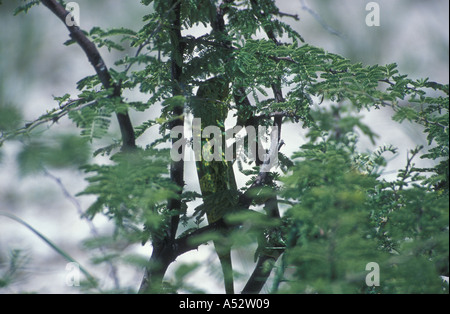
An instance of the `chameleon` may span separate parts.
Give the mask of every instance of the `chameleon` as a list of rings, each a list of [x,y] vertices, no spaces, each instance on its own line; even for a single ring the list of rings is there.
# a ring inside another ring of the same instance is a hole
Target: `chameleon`
[[[224,216],[235,208],[238,202],[237,187],[233,169],[233,165],[231,161],[226,161],[222,152],[221,160],[217,160],[207,161],[203,159],[195,161],[203,200],[203,209],[209,224],[215,223],[217,226],[217,230],[221,236],[219,240],[213,241],[215,249],[219,259],[224,277],[225,292],[228,294],[234,294],[232,263],[231,262],[231,245],[227,239],[227,233],[228,229],[224,220]],[[228,113],[228,106],[226,101],[230,93],[229,84],[225,78],[218,76],[207,80],[200,85],[192,105],[192,112],[195,118],[200,118],[202,131],[206,126],[215,126],[219,127],[223,135],[225,131],[224,126],[224,122]],[[210,140],[202,138],[202,150],[211,149],[212,146]],[[222,148],[226,143],[221,143]]]

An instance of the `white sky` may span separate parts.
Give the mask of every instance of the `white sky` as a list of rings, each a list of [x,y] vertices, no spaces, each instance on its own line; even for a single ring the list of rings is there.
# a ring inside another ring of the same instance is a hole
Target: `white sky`
[[[397,62],[401,72],[410,74],[412,78],[427,77],[431,80],[448,83],[448,56],[449,2],[445,0],[389,0],[375,1],[380,4],[381,27],[366,27],[365,22],[365,4],[370,1],[354,0],[310,0],[304,2],[322,17],[326,24],[342,34],[340,38],[327,32],[313,16],[301,8],[301,0],[278,0],[280,11],[300,15],[300,21],[291,20],[291,24],[309,43],[367,64]],[[61,44],[67,39],[67,30],[44,6],[30,10],[29,15],[0,17],[0,29],[5,30],[0,36],[0,82],[4,87],[4,101],[11,101],[23,108],[25,119],[33,120],[47,110],[57,106],[51,95],[61,96],[67,92],[76,95],[76,81],[94,72],[81,50],[75,46],[66,47]],[[19,179],[15,156],[19,146],[15,143],[6,143],[2,149],[4,155],[0,167],[0,211],[9,211],[19,216],[68,251],[102,279],[108,282],[108,276],[104,269],[89,264],[89,257],[80,249],[79,242],[90,234],[86,223],[80,220],[72,203],[64,197],[58,185],[51,179],[43,175]],[[25,247],[32,260],[28,268],[32,274],[22,281],[11,286],[9,292],[34,290],[47,293],[76,292],[72,288],[65,286],[65,263],[55,252],[23,226],[0,216],[0,251],[3,255],[7,250]],[[81,11],[81,27],[88,30],[97,25],[106,28],[120,24],[135,29],[144,13],[138,1],[111,0],[98,2],[79,0]],[[365,119],[380,136],[376,145],[390,143],[399,148],[400,155],[394,159],[389,171],[403,166],[406,156],[406,150],[424,142],[419,131],[412,126],[400,127],[390,119],[390,110],[370,111]],[[61,178],[68,191],[73,195],[81,191],[86,184],[80,171],[51,171],[56,176]],[[283,128],[283,137],[287,144],[283,149],[285,154],[295,151],[305,140],[303,129],[291,125]],[[199,287],[211,292],[222,292],[213,276],[204,269],[200,269],[190,280]],[[209,246],[179,258],[179,261],[197,261],[208,264],[217,262]],[[21,34],[22,23],[32,23],[33,32],[27,40],[39,43],[34,51],[24,52],[18,51],[26,34]],[[121,279],[123,284],[136,288],[139,284],[142,274],[128,268]],[[247,258],[236,262],[239,270],[248,273],[253,270],[252,253]],[[99,217],[94,221],[101,231],[112,230],[105,220]],[[126,251],[150,255],[149,246],[133,247]],[[20,52],[28,57],[26,69],[18,69]],[[78,200],[85,210],[93,200],[93,197],[83,197]],[[51,131],[64,130],[72,126],[66,119]],[[103,48],[102,52],[109,66],[113,65],[114,57]],[[150,118],[131,113],[135,125]],[[374,149],[367,140],[362,139],[361,145],[365,149]],[[240,291],[246,278],[236,283],[236,291]],[[136,99],[146,99],[145,95],[132,95]],[[242,256],[246,252],[236,252],[235,256]],[[190,178],[196,175],[188,169]]]

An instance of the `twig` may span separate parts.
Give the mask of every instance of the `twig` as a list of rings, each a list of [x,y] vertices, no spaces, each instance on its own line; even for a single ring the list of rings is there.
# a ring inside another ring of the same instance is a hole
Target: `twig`
[[[345,37],[339,32],[334,29],[325,22],[317,12],[316,12],[307,5],[305,0],[300,0],[301,4],[301,8],[311,14],[319,23],[323,28],[331,34],[343,38]]]
[[[67,189],[62,182],[62,180],[52,174],[45,168],[43,168],[44,174],[57,183],[63,193],[64,196],[73,204],[76,209],[78,214],[81,218],[85,218],[88,225],[91,233],[95,238],[101,237],[92,221],[85,216],[82,207],[80,203]],[[106,259],[106,262],[110,269],[110,276],[114,283],[116,289],[119,289],[120,287],[119,279],[117,275],[117,269],[115,265],[110,261]],[[100,245],[98,248],[103,255],[107,257],[107,253],[104,246]]]
[[[31,122],[26,123],[24,127],[18,129],[12,132],[7,132],[3,133],[0,137],[0,144],[7,140],[19,135],[27,133],[31,131],[35,128],[43,124],[50,122],[56,123],[59,119],[63,117],[72,111],[79,110],[92,105],[96,103],[96,101],[94,101],[81,105],[74,107],[71,106],[78,101],[83,99],[78,99],[76,100],[72,100],[67,103],[61,106],[59,110],[57,110],[53,113],[48,114],[41,117]]]
[[[163,24],[161,20],[165,20],[169,14],[181,0],[180,0],[174,4],[165,14],[159,21],[157,26],[156,27],[148,37],[142,44],[140,44],[135,54],[135,58],[139,56],[143,48],[150,43],[151,39],[161,30]],[[130,63],[126,68],[124,72],[127,74],[133,64],[131,61]]]
[[[161,239],[154,239],[152,256],[150,257],[149,266],[147,266],[145,272],[139,291],[141,293],[145,293],[151,291],[161,285],[164,276],[167,269],[177,256],[175,243],[175,238],[180,218],[181,200],[181,195],[184,184],[184,162],[181,160],[176,162],[172,161],[170,165],[170,178],[179,188],[177,197],[168,200],[167,209],[173,213],[170,222],[170,226],[165,236]],[[170,23],[171,27],[169,34],[172,49],[171,60],[171,68],[172,90],[172,95],[183,95],[180,82],[183,69],[182,64],[178,64],[177,60],[183,60],[183,55],[184,45],[181,41],[182,37],[181,32],[181,1],[172,0],[171,10],[174,10],[174,16]],[[169,129],[178,126],[182,126],[184,122],[182,118],[177,118],[170,122]],[[184,108],[180,107],[176,107],[173,111],[174,117],[182,117]],[[172,145],[178,140],[172,139]]]
[[[279,150],[284,143],[281,139],[281,128],[283,115],[274,115],[273,129],[271,135],[271,145],[269,150],[265,157],[260,169],[259,173],[251,187],[239,198],[239,202],[244,204],[247,208],[250,206],[252,199],[246,194],[254,188],[264,185],[268,178],[268,174],[277,158]],[[281,256],[284,250],[269,250],[269,253],[261,253],[256,266],[242,292],[243,293],[259,293],[269,276],[277,259]],[[278,205],[278,200],[276,196],[272,196],[266,203],[265,209],[268,219],[279,219],[280,215]],[[280,84],[281,78],[271,84],[276,103],[281,103],[285,102]],[[278,46],[281,45],[272,29],[267,26],[263,28],[269,38]],[[260,11],[257,0],[251,0],[251,4],[258,19],[265,18],[265,13]],[[264,240],[263,242],[258,244],[258,247],[264,246],[261,252],[267,250],[268,241]]]
[[[70,26],[65,23],[66,17],[69,13],[62,5],[55,0],[41,0],[41,2],[55,14],[66,26],[70,33],[70,35],[78,44],[82,48],[91,64],[94,68],[104,88],[108,89],[112,88],[114,90],[113,97],[120,97],[120,86],[112,82],[112,78],[104,61],[94,43],[88,39],[77,25]],[[134,130],[128,113],[116,113],[122,136],[122,140],[123,144],[122,149],[125,150],[136,149]]]
[[[279,12],[275,14],[282,17],[290,17],[297,21],[301,20],[300,19],[298,15],[299,14],[291,14],[282,12]]]
[[[172,0],[173,2],[171,8],[174,12],[175,17],[171,24],[172,26],[170,38],[172,48],[171,63],[171,76],[173,83],[172,92],[173,96],[183,94],[181,81],[183,69],[183,65],[178,63],[178,60],[183,60],[183,56],[184,46],[181,42],[181,1]],[[180,198],[184,184],[184,163],[182,160],[177,162],[173,161],[170,166],[170,175],[171,179],[179,188],[178,194]],[[173,215],[171,221],[171,227],[169,237],[172,242],[175,238],[179,222],[179,214],[177,215]],[[171,198],[168,203],[168,209],[171,211],[176,212],[180,210],[181,206],[181,200],[178,198]],[[183,126],[184,122],[183,118],[177,118],[170,122],[169,128],[173,129],[178,126]],[[174,117],[183,117],[184,108],[177,106],[173,111]],[[172,139],[172,145],[178,140],[176,139]]]
[[[192,42],[195,44],[200,44],[228,49],[235,51],[239,51],[241,49],[230,45],[232,44],[230,44],[221,42],[218,42],[212,41],[202,38],[206,36],[203,36],[196,38],[193,36],[189,35],[182,38],[182,41],[188,43]],[[267,55],[266,57],[272,60],[277,62],[284,61],[291,63],[298,64],[298,62],[293,59],[289,56],[283,57]],[[261,56],[265,56],[258,52],[255,52],[255,55]]]

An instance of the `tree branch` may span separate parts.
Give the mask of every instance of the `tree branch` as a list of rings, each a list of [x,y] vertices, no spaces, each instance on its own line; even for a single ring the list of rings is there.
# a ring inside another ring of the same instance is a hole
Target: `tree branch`
[[[297,21],[301,20],[300,19],[298,15],[299,14],[293,14],[282,12],[279,11],[279,12],[275,14],[281,17],[288,17],[292,18]]]
[[[79,110],[88,106],[92,105],[97,102],[95,101],[76,106],[72,106],[82,99],[78,99],[74,100],[69,100],[66,104],[62,105],[59,109],[55,109],[33,121],[25,123],[25,126],[10,132],[5,132],[0,135],[0,145],[7,140],[16,136],[30,132],[35,128],[45,123],[51,122],[55,123],[61,118],[68,114],[70,112],[75,110]]]
[[[231,50],[232,51],[238,51],[241,49],[239,48],[231,45],[231,43],[224,42],[220,42],[212,41],[207,39],[203,39],[208,35],[204,35],[202,36],[197,38],[191,35],[187,35],[189,36],[186,36],[181,39],[184,43],[197,45],[201,44],[201,45],[217,47]],[[298,64],[298,62],[293,59],[289,56],[283,57],[267,55],[262,55],[276,62],[285,61],[291,63]],[[256,52],[254,53],[257,55],[261,55],[260,53]]]
[[[184,46],[181,42],[181,1],[172,0],[171,5],[174,15],[172,22],[172,28],[170,31],[170,38],[172,50],[171,61],[172,95],[183,95],[182,84],[181,82],[183,69],[182,63]],[[179,188],[178,195],[181,197],[182,190],[184,186],[184,160],[171,163],[170,174],[171,179]],[[170,241],[174,241],[179,223],[179,214],[174,214],[171,220]],[[179,211],[181,208],[181,200],[173,198],[168,201],[168,209],[171,211]],[[182,118],[171,120],[169,128],[172,129],[178,126],[183,126],[184,122]],[[183,117],[184,107],[176,106],[173,111],[173,115],[176,117]],[[172,145],[179,140],[177,139],[172,139]]]
[[[170,165],[170,178],[179,188],[177,193],[179,197],[168,199],[168,209],[172,214],[169,229],[165,236],[161,239],[155,239],[152,244],[153,246],[153,251],[139,290],[140,293],[145,293],[158,291],[168,267],[180,253],[176,249],[178,245],[175,241],[176,234],[178,227],[180,217],[181,203],[181,196],[184,185],[184,161],[172,161]],[[183,65],[183,56],[184,44],[181,40],[181,0],[170,0],[169,16],[171,28],[169,32],[171,47],[171,65],[172,95],[183,95],[182,81]],[[183,118],[178,118],[171,121],[169,125],[169,129],[179,126],[183,126],[184,122]],[[174,117],[183,117],[184,108],[178,106],[173,109]],[[179,140],[175,138],[172,141],[172,145]]]
[[[257,264],[253,272],[241,293],[244,294],[259,294],[272,270],[279,256],[273,256],[263,255],[258,258]]]
[[[213,223],[198,229],[171,242],[166,236],[164,239],[153,241],[153,252],[143,278],[139,291],[139,293],[158,292],[160,286],[166,271],[170,264],[179,256],[185,253],[198,248],[200,245],[209,241],[207,238],[200,242],[195,241],[195,237],[203,236],[217,229],[217,223]],[[213,237],[212,232],[210,241]]]
[[[61,190],[65,198],[71,202],[74,206],[76,208],[77,212],[80,217],[84,217],[87,223],[91,233],[96,239],[100,238],[100,235],[92,220],[88,219],[84,214],[80,203],[67,189],[60,178],[57,177],[52,174],[46,169],[44,167],[44,174],[54,181],[55,181]],[[120,289],[120,285],[119,280],[117,273],[118,273],[117,268],[109,259],[105,259],[105,263],[108,265],[110,273],[109,274],[110,278],[113,280],[115,289]],[[104,245],[99,245],[98,250],[102,253],[104,257],[108,256],[108,253]]]
[[[321,16],[307,5],[305,0],[300,0],[301,4],[301,8],[309,13],[320,23],[323,28],[331,34],[343,38],[345,37],[341,33],[334,29],[328,24],[323,20]]]
[[[274,249],[269,249],[270,244],[270,240],[264,238],[259,244],[258,248],[261,253],[256,266],[254,270],[242,292],[243,294],[250,293],[259,293],[266,282],[277,260],[281,255],[284,250]],[[274,121],[273,125],[275,129],[271,132],[271,145],[269,151],[266,155],[263,164],[260,168],[260,172],[251,187],[241,196],[240,201],[244,202],[245,206],[249,206],[251,202],[251,198],[246,194],[254,188],[264,185],[268,179],[268,175],[279,150],[283,144],[281,137],[281,130],[283,115],[279,114],[274,116]],[[268,219],[280,219],[277,196],[275,195],[267,200],[265,208]],[[281,103],[285,102],[281,87],[281,78],[277,82],[272,82],[272,88],[276,102]],[[256,0],[251,0],[252,6],[258,19],[265,17],[265,13],[260,10]],[[277,40],[273,31],[269,26],[265,26],[264,29],[267,35],[277,46],[281,43]]]
[[[66,26],[70,33],[70,35],[78,44],[83,50],[88,58],[89,61],[94,68],[102,84],[105,89],[113,88],[113,93],[112,97],[120,97],[121,91],[119,85],[113,83],[111,76],[97,48],[93,42],[89,40],[77,25],[70,26],[66,24],[66,18],[69,13],[61,4],[54,0],[41,0],[41,2],[57,16]],[[128,150],[136,148],[134,130],[128,113],[116,113],[121,132],[123,145],[122,150]]]
[[[176,239],[174,243],[174,253],[175,257],[196,249],[202,244],[209,242],[204,240],[200,242],[195,241],[195,237],[203,236],[208,233],[216,231],[219,223],[215,222],[207,225],[179,238]],[[212,235],[211,241],[213,237]]]

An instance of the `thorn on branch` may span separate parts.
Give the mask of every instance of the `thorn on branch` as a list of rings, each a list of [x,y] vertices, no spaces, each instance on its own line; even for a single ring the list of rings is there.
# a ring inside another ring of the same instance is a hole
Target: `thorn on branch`
[[[277,15],[281,17],[288,17],[292,18],[297,21],[301,20],[300,19],[298,15],[299,14],[293,14],[282,12],[278,12]]]

